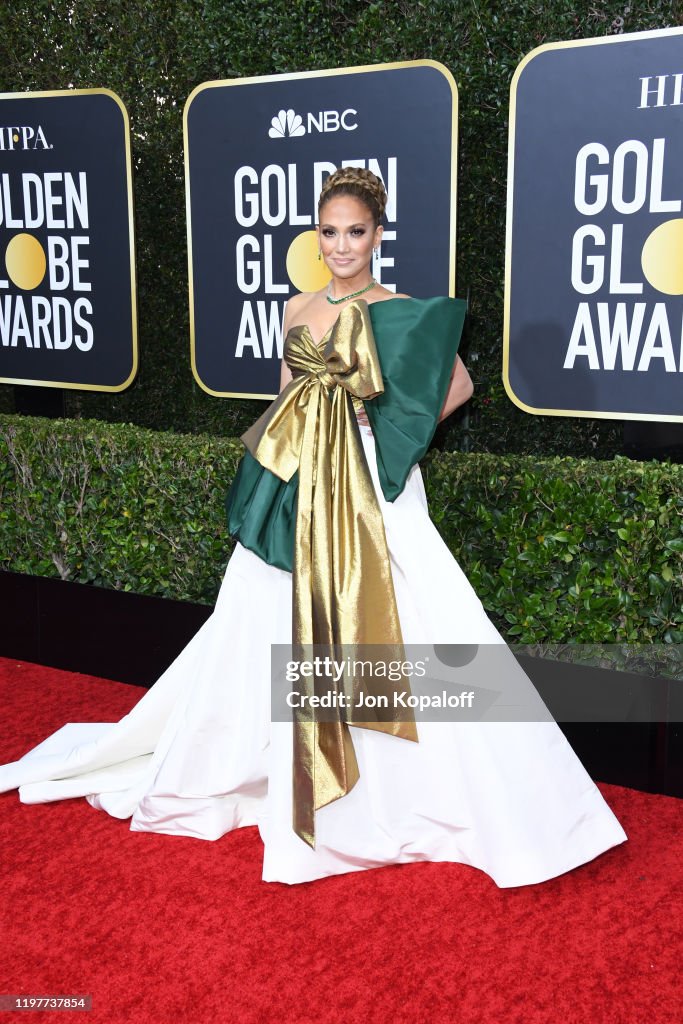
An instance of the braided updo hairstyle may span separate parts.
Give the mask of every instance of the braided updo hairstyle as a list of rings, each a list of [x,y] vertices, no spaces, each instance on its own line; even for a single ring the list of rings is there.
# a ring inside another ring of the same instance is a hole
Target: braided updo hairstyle
[[[387,204],[387,195],[383,182],[377,176],[367,169],[354,167],[342,167],[331,174],[326,180],[321,190],[318,205],[318,214],[319,220],[323,206],[330,200],[338,196],[349,195],[358,199],[366,206],[372,215],[375,227],[379,226]]]

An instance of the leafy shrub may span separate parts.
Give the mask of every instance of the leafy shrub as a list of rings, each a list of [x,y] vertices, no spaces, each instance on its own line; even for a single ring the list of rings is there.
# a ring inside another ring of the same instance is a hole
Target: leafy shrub
[[[520,643],[683,642],[683,467],[618,459],[611,462],[557,457],[510,456],[434,451],[424,460],[423,471],[432,518],[504,636]],[[0,415],[0,567],[7,570],[204,603],[214,602],[232,545],[224,523],[223,499],[243,450],[238,440],[155,432],[129,424],[108,424],[93,420],[58,420]]]

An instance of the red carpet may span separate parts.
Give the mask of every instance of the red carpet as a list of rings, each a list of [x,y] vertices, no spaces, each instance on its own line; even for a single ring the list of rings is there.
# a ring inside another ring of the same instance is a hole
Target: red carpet
[[[678,1024],[683,1015],[680,987],[683,801],[601,784],[601,790],[625,828],[630,840],[577,870],[538,886],[501,890],[482,872],[456,864],[418,864],[375,869],[291,887],[260,881],[262,846],[256,827],[233,832],[217,842],[130,832],[127,821],[117,821],[80,800],[24,806],[14,792],[0,795],[0,841],[4,880],[0,921],[4,950],[0,994],[84,994],[93,996],[92,1022],[248,1022],[287,1021],[344,1024],[447,1021],[468,1024]],[[68,721],[115,721],[142,696],[139,688],[0,658],[0,697],[5,714],[0,746],[0,762],[11,761]],[[73,1018],[64,1012],[42,1011],[36,1019],[62,1022]]]

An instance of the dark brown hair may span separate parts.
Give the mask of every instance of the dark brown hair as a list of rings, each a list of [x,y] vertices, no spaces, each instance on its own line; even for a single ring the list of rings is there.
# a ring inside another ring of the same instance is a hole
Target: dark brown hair
[[[342,167],[331,174],[326,180],[321,191],[318,204],[318,216],[320,221],[321,211],[326,203],[337,196],[350,195],[360,200],[367,207],[371,214],[376,227],[380,224],[387,202],[387,195],[383,182],[368,169],[354,167]]]

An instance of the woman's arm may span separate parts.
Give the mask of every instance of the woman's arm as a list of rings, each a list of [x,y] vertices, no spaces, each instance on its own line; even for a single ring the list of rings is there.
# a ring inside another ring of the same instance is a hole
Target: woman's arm
[[[295,296],[286,302],[285,306],[283,326],[283,337],[285,340],[291,326],[293,308],[296,304],[295,300],[301,296]],[[279,392],[281,392],[293,378],[293,376],[283,357],[281,364],[281,368]]]
[[[291,371],[283,358],[281,365],[280,385],[279,392],[281,392],[293,378]]]
[[[439,416],[439,423],[471,397],[474,389],[473,384],[468,372],[459,356],[457,354],[450,380],[449,388]]]

